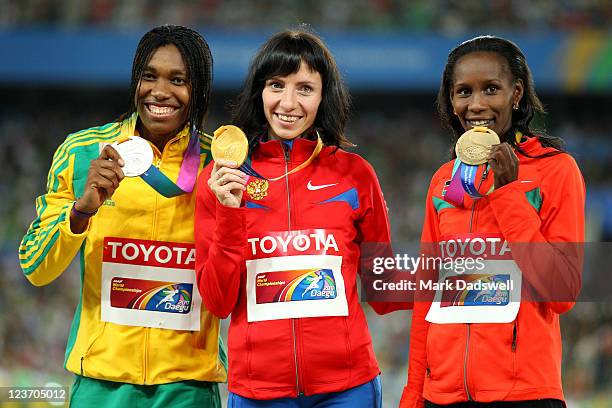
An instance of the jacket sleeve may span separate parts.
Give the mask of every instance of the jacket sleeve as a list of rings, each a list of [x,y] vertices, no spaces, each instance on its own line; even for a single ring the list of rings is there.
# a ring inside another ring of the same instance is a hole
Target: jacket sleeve
[[[56,150],[48,176],[46,193],[36,198],[36,217],[29,227],[21,242],[19,249],[19,258],[22,269],[27,279],[36,286],[46,285],[58,277],[69,265],[77,253],[89,231],[89,224],[83,233],[73,234],[70,228],[70,213],[75,197],[72,187],[72,183],[75,155],[70,153],[67,148],[69,138]]]
[[[437,271],[419,268],[416,275],[417,291],[415,295],[414,309],[411,322],[409,352],[408,380],[403,392],[400,403],[400,408],[424,408],[423,389],[427,366],[426,345],[429,324],[425,319],[431,305],[431,292],[420,293],[418,289],[419,280],[432,279],[437,276]],[[439,240],[439,232],[438,215],[433,203],[433,191],[437,184],[438,171],[433,178],[430,184],[426,200],[425,211],[425,216],[421,238],[421,248],[420,255],[424,257],[436,257],[436,244]]]
[[[579,169],[573,158],[567,154],[560,154],[547,159],[549,163],[541,170],[542,178],[540,185],[541,204],[538,212],[529,202],[522,185],[529,182],[518,180],[510,183],[490,194],[489,199],[495,216],[506,241],[510,244],[513,256],[530,288],[535,293],[528,296],[534,300],[546,302],[555,313],[563,313],[571,308],[581,289],[584,231],[585,185]]]
[[[199,290],[203,298],[203,302],[207,309],[219,318],[226,318],[233,310],[237,303],[240,293],[242,270],[245,263],[246,235],[246,217],[244,208],[229,208],[220,204],[207,183],[211,170],[212,163],[199,175],[196,196],[195,225],[196,264],[196,275]]]
[[[391,295],[368,293],[372,290],[370,285],[372,278],[390,281],[400,277],[396,271],[385,271],[383,275],[373,277],[371,265],[375,257],[394,257],[391,244],[390,227],[388,216],[388,209],[377,177],[373,168],[364,160],[365,167],[363,176],[360,180],[364,186],[361,192],[360,203],[363,207],[362,217],[358,220],[357,225],[361,239],[361,255],[359,271],[367,299],[378,298],[376,301],[368,300],[369,304],[378,315],[386,314],[394,311],[411,309],[413,304],[406,299],[398,299]]]

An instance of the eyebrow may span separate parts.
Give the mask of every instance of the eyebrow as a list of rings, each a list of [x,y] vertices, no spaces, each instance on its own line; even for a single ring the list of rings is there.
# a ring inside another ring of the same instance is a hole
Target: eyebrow
[[[174,69],[170,71],[170,75],[182,75],[187,76],[187,72],[186,70],[178,69]],[[157,73],[158,69],[153,65],[148,65],[144,68],[143,72],[152,71],[150,72]]]
[[[503,83],[503,80],[502,80],[498,78],[488,78],[490,79],[485,79],[481,82],[488,83]],[[452,84],[453,88],[459,86],[470,86],[470,85],[464,82],[456,82]]]

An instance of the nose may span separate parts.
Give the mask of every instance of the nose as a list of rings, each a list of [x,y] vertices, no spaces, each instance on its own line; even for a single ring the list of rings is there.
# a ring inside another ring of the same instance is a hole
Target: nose
[[[170,93],[168,89],[168,84],[162,79],[157,79],[153,85],[151,91],[151,95],[158,100],[161,100],[169,98],[170,94]]]
[[[484,96],[477,92],[475,93],[474,93],[470,99],[470,103],[469,104],[468,109],[473,112],[481,112],[485,110],[486,108],[484,97]]]
[[[286,90],[282,93],[279,105],[281,109],[285,111],[289,111],[293,110],[296,106],[297,97],[295,92],[293,90],[289,89],[284,89]]]

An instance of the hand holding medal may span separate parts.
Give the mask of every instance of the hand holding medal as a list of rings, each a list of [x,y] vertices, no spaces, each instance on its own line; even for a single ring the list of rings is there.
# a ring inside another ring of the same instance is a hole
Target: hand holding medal
[[[506,143],[493,145],[487,158],[487,161],[494,174],[494,188],[497,189],[509,183],[518,179],[519,160],[510,144]]]
[[[246,189],[246,184],[249,176],[244,172],[241,169],[247,157],[248,149],[248,142],[246,137],[240,128],[230,125],[219,127],[214,133],[214,137],[211,146],[211,152],[215,163],[208,181],[209,186],[221,204],[228,207],[236,208],[240,207],[243,193]]]
[[[445,195],[445,200],[457,205],[463,205],[463,194],[465,190],[472,198],[477,199],[483,196],[478,190],[475,179],[478,166],[488,162],[495,173],[496,171],[496,166],[499,170],[499,163],[506,163],[506,159],[499,155],[500,147],[505,145],[509,148],[506,144],[500,144],[499,136],[492,130],[486,127],[474,127],[463,134],[458,140],[455,146],[455,150],[457,158],[450,184]],[[496,174],[496,180],[495,187],[498,187]]]
[[[73,214],[78,218],[85,220],[95,214],[100,206],[113,195],[119,184],[125,176],[122,168],[125,164],[125,160],[120,155],[111,145],[107,145],[102,150],[98,158],[91,161],[83,194],[73,206]]]

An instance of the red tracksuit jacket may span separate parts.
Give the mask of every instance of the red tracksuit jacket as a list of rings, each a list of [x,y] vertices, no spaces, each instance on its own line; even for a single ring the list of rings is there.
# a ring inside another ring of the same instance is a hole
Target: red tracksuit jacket
[[[244,207],[228,208],[220,204],[207,185],[211,167],[205,169],[198,182],[195,229],[196,247],[196,267],[199,289],[207,309],[222,319],[231,314],[228,343],[229,353],[229,390],[246,398],[267,399],[341,391],[371,381],[379,371],[365,317],[359,302],[356,283],[360,254],[360,244],[368,242],[389,243],[390,235],[386,207],[374,170],[366,161],[357,155],[325,146],[316,159],[303,170],[269,183],[268,191],[256,190],[258,179],[251,178],[243,197]],[[297,138],[290,149],[277,140],[260,143],[252,154],[252,168],[267,178],[279,177],[305,161],[314,150],[315,142]],[[393,305],[373,305],[379,314],[391,310]]]
[[[410,341],[409,376],[400,407],[423,407],[423,398],[438,404],[448,404],[471,400],[483,402],[539,399],[548,398],[563,399],[561,380],[561,344],[559,314],[569,310],[581,284],[581,258],[580,245],[570,244],[560,251],[554,247],[556,243],[581,243],[584,239],[584,219],[585,185],[578,167],[570,154],[559,154],[543,158],[531,158],[516,152],[520,162],[518,179],[475,202],[467,197],[462,208],[457,208],[443,200],[443,193],[451,177],[453,162],[446,163],[434,175],[429,188],[422,238],[424,245],[435,242],[435,248],[448,237],[485,237],[495,235],[509,244],[514,260],[522,272],[522,280],[546,292],[553,285],[554,292],[549,292],[548,302],[522,302],[514,321],[499,323],[430,323],[425,319],[432,302],[415,302]],[[537,156],[555,149],[542,147],[536,137],[531,137],[519,145],[529,156]],[[490,173],[479,191],[487,191],[494,180]]]

